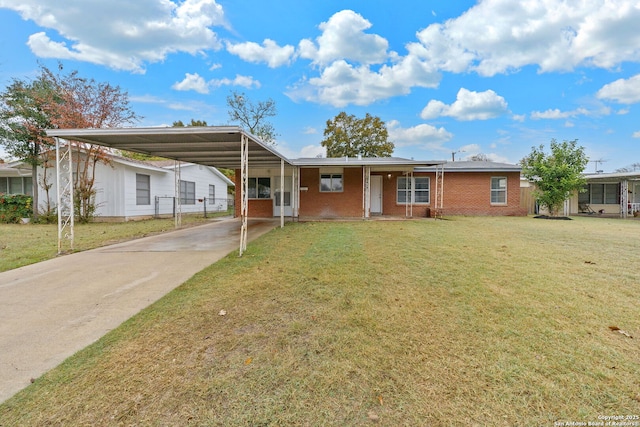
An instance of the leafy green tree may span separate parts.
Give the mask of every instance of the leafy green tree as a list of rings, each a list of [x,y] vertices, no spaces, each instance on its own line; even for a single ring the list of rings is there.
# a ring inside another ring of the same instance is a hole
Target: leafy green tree
[[[544,144],[537,147],[532,147],[532,152],[520,161],[522,168],[522,174],[528,179],[536,183],[534,193],[541,206],[547,207],[551,216],[557,216],[565,200],[575,191],[580,191],[586,183],[583,173],[588,161],[584,151],[584,147],[577,146],[577,140],[558,142],[552,138],[550,145],[551,152],[547,154],[544,150]]]
[[[227,98],[227,102],[229,118],[231,122],[239,122],[241,127],[250,133],[260,138],[263,142],[274,145],[277,135],[274,126],[269,122],[265,120],[269,117],[273,117],[277,115],[277,108],[274,100],[270,98],[265,101],[260,101],[256,104],[249,100],[244,93],[233,91]]]
[[[191,122],[185,125],[181,120],[175,121],[173,122],[172,126],[175,127],[204,127],[208,126],[206,121],[202,120],[197,120],[191,119]]]
[[[49,113],[50,103],[57,104],[58,97],[49,81],[41,74],[37,79],[30,81],[14,79],[0,95],[0,143],[9,155],[31,165],[34,179],[33,192],[33,215],[36,220],[38,216],[38,185],[36,184],[37,168],[43,161],[42,154],[53,146],[54,141],[46,136],[45,129],[54,127]]]
[[[390,157],[394,149],[394,143],[388,140],[388,132],[385,124],[380,118],[372,116],[367,113],[362,120],[353,115],[348,115],[344,112],[340,112],[333,120],[327,120],[324,135],[325,139],[320,144],[327,149],[327,157],[356,157],[359,155],[366,157]]]

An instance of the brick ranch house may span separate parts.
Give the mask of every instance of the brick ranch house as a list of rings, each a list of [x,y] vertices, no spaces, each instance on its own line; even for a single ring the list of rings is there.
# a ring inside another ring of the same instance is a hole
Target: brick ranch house
[[[304,158],[289,160],[283,174],[281,169],[257,168],[249,169],[248,188],[248,216],[253,217],[272,217],[280,215],[281,203],[284,210],[284,216],[305,219],[328,218],[366,218],[378,216],[403,217],[433,217],[439,215],[480,215],[484,216],[527,215],[526,208],[520,207],[520,167],[516,165],[483,161],[464,161],[447,163],[442,161],[417,161],[399,158]],[[241,202],[239,190],[236,194],[236,216]],[[236,188],[240,190],[240,170],[236,170]],[[283,201],[280,197],[281,189],[280,176],[284,176]]]

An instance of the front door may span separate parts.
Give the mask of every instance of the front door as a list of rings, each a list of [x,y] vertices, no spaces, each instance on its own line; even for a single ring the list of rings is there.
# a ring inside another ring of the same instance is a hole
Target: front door
[[[370,175],[370,210],[371,214],[382,214],[382,175]]]
[[[283,197],[284,216],[292,216],[291,196],[292,178],[290,177],[285,177],[284,180],[284,199]],[[280,177],[274,177],[273,181],[275,185],[274,186],[274,198],[273,215],[276,217],[280,216],[281,208],[280,180]]]

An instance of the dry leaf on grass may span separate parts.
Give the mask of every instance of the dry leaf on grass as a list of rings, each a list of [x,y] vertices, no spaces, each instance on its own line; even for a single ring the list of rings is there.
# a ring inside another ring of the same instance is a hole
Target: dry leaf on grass
[[[617,332],[629,338],[633,338],[632,335],[616,326],[609,326],[609,329],[612,331]]]
[[[218,315],[221,316],[225,316],[227,314],[226,310],[223,309],[219,311]]]

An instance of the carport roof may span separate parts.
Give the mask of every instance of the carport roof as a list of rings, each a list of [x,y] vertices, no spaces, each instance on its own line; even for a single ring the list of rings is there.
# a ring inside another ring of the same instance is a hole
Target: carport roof
[[[241,139],[244,134],[248,139],[248,161],[251,166],[268,167],[279,167],[282,160],[290,164],[286,158],[256,137],[235,126],[213,126],[211,127],[156,127],[89,129],[48,129],[46,135],[73,141],[77,141],[182,161],[220,168],[237,169],[241,168]]]

